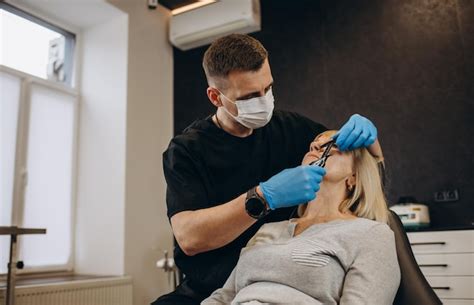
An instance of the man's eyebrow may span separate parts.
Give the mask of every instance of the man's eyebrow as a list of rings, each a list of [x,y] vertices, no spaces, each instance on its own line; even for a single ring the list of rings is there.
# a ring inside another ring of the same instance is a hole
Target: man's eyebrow
[[[238,100],[247,99],[260,96],[260,92],[259,91],[255,91],[244,95],[237,98],[235,99]],[[270,85],[265,88],[265,92],[266,92],[272,87],[274,83],[272,82]]]

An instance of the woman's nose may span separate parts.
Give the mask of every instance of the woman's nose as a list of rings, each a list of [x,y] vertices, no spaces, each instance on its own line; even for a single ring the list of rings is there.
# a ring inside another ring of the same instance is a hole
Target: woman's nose
[[[319,158],[322,156],[323,152],[322,150],[315,149],[311,149],[310,154],[310,155],[314,157]]]
[[[320,144],[316,143],[312,143],[311,146],[310,151],[319,151],[321,149]]]

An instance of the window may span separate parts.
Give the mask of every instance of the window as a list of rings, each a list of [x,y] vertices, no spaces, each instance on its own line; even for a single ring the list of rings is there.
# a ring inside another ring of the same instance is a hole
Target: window
[[[10,5],[0,2],[0,64],[41,78],[72,85],[73,52],[75,41],[75,35],[33,16]]]
[[[5,4],[0,3],[0,92],[0,226],[16,226],[47,229],[47,235],[21,235],[18,245],[19,260],[23,260],[25,265],[24,272],[60,270],[72,269],[74,184],[78,97],[77,91],[71,88],[72,69],[54,68],[50,71],[43,66],[51,66],[51,57],[40,48],[46,47],[46,51],[58,39],[66,40],[75,38],[59,28],[53,31],[44,26],[45,22],[30,16],[26,20],[25,13],[9,6],[5,11]],[[9,236],[0,236],[0,274],[6,273],[9,253]]]

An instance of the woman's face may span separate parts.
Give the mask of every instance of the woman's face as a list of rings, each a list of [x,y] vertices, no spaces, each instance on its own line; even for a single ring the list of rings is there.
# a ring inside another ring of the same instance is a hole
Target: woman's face
[[[337,147],[333,146],[330,150],[328,160],[327,158],[325,167],[326,171],[326,175],[324,176],[324,180],[336,182],[343,180],[349,177],[353,174],[353,155],[349,152],[341,152]],[[303,165],[307,165],[316,160],[320,158],[324,151],[326,147],[320,147],[325,144],[332,139],[330,135],[320,134],[322,135],[317,136],[310,145],[309,151],[304,157],[302,163]]]

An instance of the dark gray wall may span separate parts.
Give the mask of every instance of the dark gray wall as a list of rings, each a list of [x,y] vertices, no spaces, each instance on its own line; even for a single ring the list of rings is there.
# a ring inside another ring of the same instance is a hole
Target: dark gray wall
[[[275,83],[274,90],[277,107],[298,112],[333,128],[338,128],[355,112],[370,118],[376,124],[385,154],[389,177],[388,198],[392,204],[401,196],[411,195],[430,205],[434,226],[467,225],[474,223],[474,171],[473,152],[474,130],[473,126],[474,108],[474,0],[396,0],[372,1],[334,0],[330,1],[304,0],[292,1],[262,0],[262,31],[254,34],[268,49]],[[215,111],[205,95],[207,84],[200,64],[205,47],[185,52],[174,50],[175,76],[175,133],[179,133],[196,118],[201,118]],[[459,189],[461,199],[457,202],[432,203],[435,190]]]

